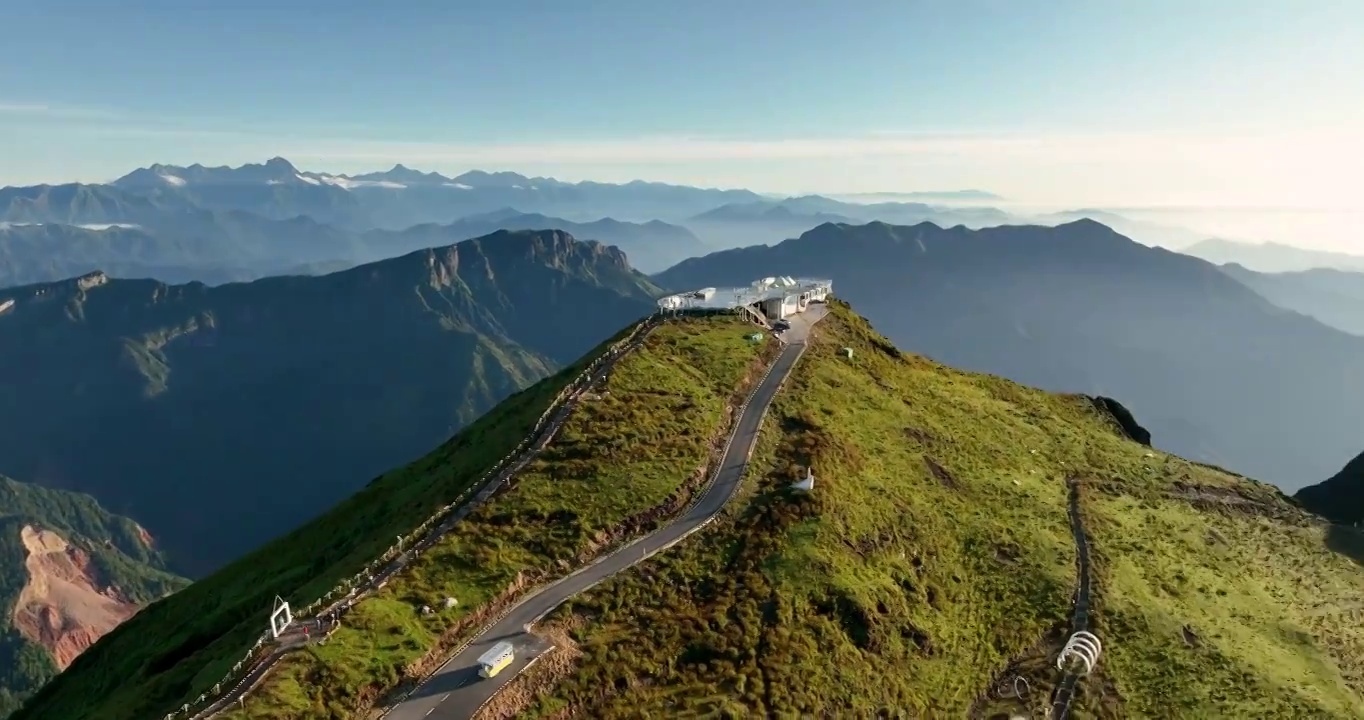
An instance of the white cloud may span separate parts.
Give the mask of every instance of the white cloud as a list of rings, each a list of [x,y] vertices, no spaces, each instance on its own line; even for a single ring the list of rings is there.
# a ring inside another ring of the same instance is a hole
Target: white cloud
[[[16,117],[20,119],[70,119],[109,120],[127,117],[123,112],[106,108],[59,105],[35,102],[20,102],[0,101],[0,117]]]
[[[1350,173],[1364,162],[1364,147],[1358,137],[1338,130],[1295,133],[1183,134],[1095,133],[1017,134],[883,134],[875,137],[751,140],[687,137],[493,144],[386,142],[334,139],[283,141],[271,146],[296,161],[359,170],[399,163],[451,173],[473,168],[553,175],[565,179],[629,180],[634,178],[783,191],[857,192],[975,187],[1037,202],[1153,204],[1349,204],[1357,202]]]
[[[77,227],[88,230],[97,231],[104,231],[112,229],[138,229],[140,226],[136,224],[122,223],[102,223],[100,224],[79,224]]]
[[[392,189],[405,189],[407,186],[403,184],[390,181],[356,180],[352,178],[327,175],[319,175],[318,179],[325,184],[337,186],[347,190],[351,190],[358,187],[376,187]]]
[[[786,139],[759,141],[715,139],[700,137],[663,137],[635,139],[475,144],[366,141],[344,139],[291,142],[295,156],[335,162],[383,164],[394,158],[408,158],[410,163],[428,166],[434,163],[463,165],[472,167],[519,166],[530,164],[664,164],[709,161],[782,160],[861,156],[871,157],[905,153],[946,152],[968,148],[983,148],[998,141],[991,139],[941,139],[891,140],[864,138],[836,139]]]

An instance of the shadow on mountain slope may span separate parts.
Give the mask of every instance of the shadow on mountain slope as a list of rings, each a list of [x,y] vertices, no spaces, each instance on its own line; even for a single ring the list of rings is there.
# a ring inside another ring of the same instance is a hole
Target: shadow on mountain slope
[[[1353,526],[1334,524],[1328,530],[1325,543],[1328,548],[1337,553],[1348,557],[1357,564],[1364,566],[1364,531]]]

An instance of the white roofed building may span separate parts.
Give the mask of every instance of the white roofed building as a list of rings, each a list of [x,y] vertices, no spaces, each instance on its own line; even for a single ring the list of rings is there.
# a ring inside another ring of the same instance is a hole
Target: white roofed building
[[[746,307],[771,322],[785,318],[805,310],[809,303],[826,301],[832,290],[832,281],[825,279],[798,279],[788,276],[771,276],[756,281],[745,287],[729,288],[707,288],[663,297],[658,300],[660,310],[667,311],[740,309]]]

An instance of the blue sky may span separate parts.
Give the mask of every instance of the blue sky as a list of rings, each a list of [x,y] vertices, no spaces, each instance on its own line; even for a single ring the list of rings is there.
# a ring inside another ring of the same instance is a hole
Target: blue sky
[[[108,179],[150,162],[235,164],[281,154],[310,169],[355,172],[399,163],[452,173],[475,167],[598,180],[651,179],[786,192],[858,192],[981,187],[1029,202],[1068,204],[1239,204],[1350,200],[1343,162],[1363,161],[1364,3],[1347,0],[1226,1],[1216,0],[942,0],[725,0],[474,0],[392,3],[165,0],[48,0],[8,6],[0,49],[0,184]]]

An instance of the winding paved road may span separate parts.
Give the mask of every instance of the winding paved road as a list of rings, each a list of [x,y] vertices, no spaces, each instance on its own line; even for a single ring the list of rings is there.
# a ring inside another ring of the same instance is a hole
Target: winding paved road
[[[383,716],[387,720],[463,720],[472,717],[483,704],[551,646],[529,631],[534,623],[569,598],[675,544],[716,517],[738,487],[757,438],[761,420],[780,387],[804,351],[809,330],[827,313],[827,306],[813,303],[805,312],[790,319],[792,327],[780,335],[785,348],[750,396],[725,449],[716,478],[696,504],[668,525],[538,591],[516,605],[509,614],[474,639],[466,648],[450,659],[420,686]],[[492,679],[481,679],[477,672],[477,658],[499,641],[511,641],[516,651],[515,662]]]

